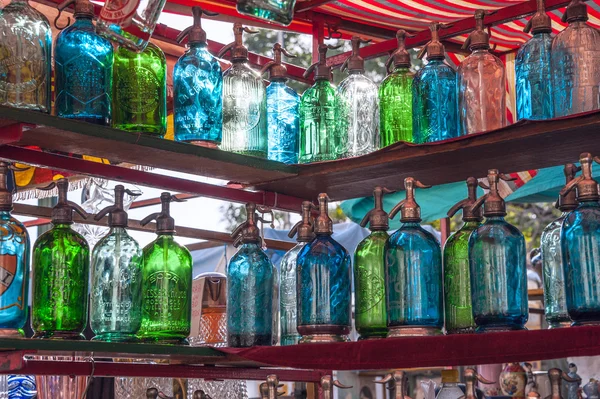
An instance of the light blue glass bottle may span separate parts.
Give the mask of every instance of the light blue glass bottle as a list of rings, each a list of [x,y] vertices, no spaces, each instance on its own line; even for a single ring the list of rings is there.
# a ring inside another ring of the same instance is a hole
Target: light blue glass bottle
[[[443,26],[439,23],[433,21],[430,25],[431,35],[431,41],[419,52],[419,59],[427,54],[427,64],[417,72],[414,78],[412,87],[413,95],[413,132],[414,142],[419,144],[449,139],[459,136],[457,86],[457,78],[456,71],[445,62],[445,48],[439,40],[439,30]]]
[[[66,0],[58,6],[59,14],[54,21],[55,27],[62,10],[71,4],[75,2],[75,23],[62,31],[57,37],[54,54],[55,68],[55,90],[56,94],[55,107],[57,116],[96,124],[109,126],[111,121],[112,70],[113,66],[113,48],[110,42],[97,34],[92,20],[94,16],[94,5],[87,0]]]
[[[257,215],[256,211],[265,212],[253,203],[246,203],[247,221],[238,226],[230,236],[235,239],[234,246],[239,248],[238,252],[232,257],[227,268],[227,341],[229,347],[272,346],[273,332],[274,267],[269,258],[262,248],[262,241],[257,221],[262,219]]]
[[[288,57],[296,57],[284,49],[281,44],[277,43],[273,46],[274,61],[268,63],[262,68],[261,75],[270,70],[270,84],[266,89],[267,103],[268,155],[268,159],[288,164],[298,163],[300,118],[299,112],[300,96],[290,87],[286,84],[287,78],[287,68],[281,63],[282,53]]]
[[[297,293],[298,309],[297,328],[302,338],[299,343],[326,342],[335,342],[346,341],[351,328],[351,259],[345,248],[331,237],[333,233],[333,226],[332,221],[328,215],[328,196],[324,192],[318,195],[319,205],[319,214],[314,225],[315,238],[302,249],[298,255],[297,264]]]
[[[194,22],[192,26],[181,32],[176,41],[181,43],[187,36],[188,40],[188,49],[178,60],[173,71],[173,92],[174,136],[176,141],[182,141],[209,147],[215,147],[221,143],[222,131],[222,99],[223,79],[219,62],[216,58],[211,55],[207,48],[206,33],[201,26],[201,17],[203,13],[210,16],[217,15],[203,10],[197,6],[192,7]]]
[[[525,34],[531,31],[534,36],[520,47],[515,58],[516,92],[517,114],[518,120],[525,119],[540,120],[553,118],[554,111],[552,87],[551,58],[552,33],[551,18],[545,13],[544,0],[537,0],[537,12],[529,21],[524,30]]]
[[[420,225],[421,218],[419,205],[415,202],[414,193],[416,188],[425,188],[429,187],[411,177],[407,177],[404,181],[406,197],[391,210],[389,215],[391,220],[400,210],[402,226],[390,236],[385,251],[386,273],[386,300],[388,312],[388,319],[387,323],[389,330],[388,337],[428,335],[439,335],[443,326],[443,314],[442,259],[440,245],[434,236]]]
[[[483,188],[491,190],[473,205],[472,210],[477,211],[483,204],[486,221],[471,234],[469,241],[469,259],[471,278],[471,291],[473,315],[477,327],[476,332],[518,330],[523,329],[528,317],[528,300],[525,240],[521,232],[515,227],[505,221],[506,210],[504,201],[497,190],[500,179],[507,181],[512,179],[494,170],[488,170],[489,186],[479,183]]]

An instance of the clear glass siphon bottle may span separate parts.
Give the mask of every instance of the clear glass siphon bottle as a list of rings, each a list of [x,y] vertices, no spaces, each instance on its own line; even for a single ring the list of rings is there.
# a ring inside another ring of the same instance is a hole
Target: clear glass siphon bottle
[[[426,335],[435,335],[440,334],[443,323],[442,259],[440,245],[434,236],[419,224],[421,220],[420,209],[414,198],[414,192],[416,188],[430,188],[410,176],[404,179],[406,198],[396,205],[389,213],[390,220],[400,211],[402,226],[390,236],[385,249],[386,277],[386,297],[389,333],[388,337]]]
[[[66,0],[58,6],[59,13],[54,22],[56,27],[62,10],[75,2],[75,23],[62,29],[56,40],[54,53],[55,77],[55,107],[57,116],[102,125],[110,126],[112,117],[111,112],[113,48],[111,43],[97,34],[92,20],[94,16],[94,5],[87,0]]]
[[[600,109],[600,31],[587,23],[588,17],[586,4],[580,0],[572,0],[562,17],[562,22],[567,22],[568,26],[552,40],[552,53],[551,68],[553,80],[554,112],[555,118],[593,110]]]
[[[271,84],[266,88],[267,104],[268,155],[268,159],[289,164],[298,164],[300,126],[299,117],[300,96],[290,87],[286,84],[287,78],[287,68],[281,63],[282,53],[288,57],[296,57],[284,49],[281,44],[277,43],[273,46],[274,61],[267,63],[261,71],[261,75],[269,70]]]
[[[459,375],[458,370],[454,369],[448,370],[442,370],[442,384],[441,388],[435,398],[436,399],[458,399],[464,396],[462,389],[458,386],[459,380]]]
[[[544,0],[537,0],[537,10],[524,29],[525,34],[531,31],[534,36],[520,47],[515,58],[516,90],[517,116],[518,120],[525,119],[540,120],[552,118],[554,114],[551,61],[552,31],[551,18],[545,13]]]
[[[237,10],[239,13],[248,15],[252,17],[265,20],[277,24],[287,26],[292,22],[296,0],[239,0],[237,3]]]
[[[468,48],[472,54],[462,61],[458,68],[458,104],[461,135],[483,132],[500,128],[506,126],[506,74],[504,66],[501,60],[489,52],[489,35],[484,29],[484,18],[486,14],[484,10],[475,10],[476,28],[469,36],[463,45],[463,49]]]
[[[348,70],[349,76],[340,83],[337,90],[340,103],[340,111],[341,133],[346,143],[346,150],[342,157],[346,158],[364,155],[379,149],[380,144],[379,127],[379,108],[378,87],[372,80],[365,76],[364,59],[359,55],[360,43],[369,43],[371,40],[364,40],[357,36],[352,36],[352,55],[348,57],[340,70]]]
[[[30,6],[27,0],[13,0],[3,8],[0,14],[0,35],[2,39],[0,45],[0,105],[33,110],[49,113],[51,109],[51,72],[52,43],[51,28],[46,16]]]
[[[525,241],[521,231],[505,221],[506,210],[504,201],[498,190],[499,180],[514,180],[510,177],[500,174],[497,169],[488,170],[488,185],[480,183],[481,188],[489,189],[488,193],[479,198],[472,208],[472,212],[477,211],[483,204],[486,221],[472,233],[469,240],[469,258],[473,314],[478,332],[517,330],[523,329],[528,317],[528,303],[526,257]]]
[[[36,338],[78,339],[83,337],[83,332],[87,324],[88,316],[89,272],[89,248],[85,239],[71,228],[73,221],[73,210],[86,220],[88,216],[80,206],[67,200],[68,179],[61,179],[48,188],[58,187],[58,202],[52,211],[52,229],[39,236],[33,247],[32,326]]]
[[[398,47],[386,62],[386,67],[389,75],[383,80],[379,88],[380,114],[380,144],[381,148],[391,145],[399,141],[414,142],[413,133],[413,111],[412,86],[414,77],[414,73],[410,70],[411,64],[411,58],[405,46],[405,40],[408,34],[405,30],[399,29],[396,35],[398,43]],[[392,63],[394,67],[393,71],[389,70]]]
[[[203,10],[197,6],[192,7],[194,19],[194,24],[181,32],[177,39],[179,43],[188,37],[188,47],[185,53],[178,60],[173,71],[173,91],[174,135],[176,140],[214,148],[221,143],[222,133],[222,101],[223,79],[219,61],[208,52],[206,33],[201,26],[201,18],[203,14],[211,16],[217,15]]]
[[[267,132],[266,90],[260,75],[248,66],[248,50],[243,44],[243,32],[250,33],[258,33],[236,22],[233,28],[235,41],[222,48],[217,57],[221,58],[230,50],[232,66],[224,72],[223,79],[223,125],[221,149],[226,151],[266,158],[268,149]]]
[[[351,259],[346,249],[331,237],[333,233],[333,224],[328,214],[328,196],[324,192],[318,195],[319,205],[319,214],[315,221],[314,228],[315,238],[302,249],[298,255],[297,262],[298,311],[297,324],[298,331],[302,336],[301,343],[327,342],[335,342],[346,341],[351,328]]]
[[[127,233],[128,216],[124,208],[124,194],[134,196],[139,195],[129,190],[125,190],[124,186],[118,184],[115,188],[114,205],[103,209],[95,216],[94,220],[100,220],[108,214],[109,233],[98,242],[92,252],[92,263],[90,305],[90,323],[96,340],[112,342],[129,341],[134,341],[141,326],[142,316],[142,279],[143,255],[140,244]]]
[[[161,197],[162,212],[151,214],[139,222],[143,226],[156,219],[156,233],[158,237],[143,249],[142,290],[142,324],[137,336],[144,340],[165,343],[185,344],[190,333],[191,317],[192,283],[192,257],[187,248],[179,244],[174,240],[175,230],[175,221],[170,215],[170,202],[179,200],[167,192],[162,192]]]

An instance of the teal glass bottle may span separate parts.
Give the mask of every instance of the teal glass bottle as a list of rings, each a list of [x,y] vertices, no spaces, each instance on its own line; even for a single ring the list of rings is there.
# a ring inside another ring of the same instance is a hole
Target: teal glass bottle
[[[385,249],[386,277],[386,302],[388,310],[387,324],[389,329],[388,337],[424,335],[440,335],[443,322],[442,258],[439,243],[433,235],[421,226],[420,208],[414,197],[415,188],[430,188],[409,176],[404,182],[406,193],[406,199],[397,204],[390,212],[389,217],[393,218],[400,210],[402,226],[390,236]]]
[[[95,216],[95,220],[100,220],[108,214],[109,233],[98,242],[92,252],[92,262],[90,308],[90,322],[92,330],[96,335],[95,340],[114,342],[135,340],[142,323],[142,278],[143,256],[142,250],[138,242],[127,233],[128,217],[124,209],[124,195],[139,195],[127,190],[121,185],[115,186],[114,205],[103,209]]]
[[[298,255],[297,264],[298,309],[297,326],[298,331],[302,337],[300,343],[321,342],[335,342],[346,341],[351,328],[351,259],[345,248],[331,237],[333,233],[333,226],[332,221],[328,215],[328,195],[322,192],[319,196],[319,213],[314,225],[315,238],[302,249]]]
[[[518,330],[524,329],[528,318],[528,302],[525,240],[521,232],[505,220],[506,210],[504,201],[497,190],[500,179],[507,181],[513,179],[494,170],[488,170],[488,185],[479,183],[483,188],[490,189],[488,193],[478,199],[471,209],[476,212],[483,204],[484,210],[485,222],[472,233],[469,240],[469,258],[473,315],[478,332]]]
[[[361,339],[385,338],[387,334],[387,316],[385,294],[385,247],[389,238],[387,231],[389,227],[388,215],[383,209],[383,196],[385,189],[377,186],[374,191],[374,209],[368,212],[360,223],[363,228],[368,225],[372,233],[359,243],[354,254],[354,280],[355,302],[355,327]]]
[[[215,147],[221,143],[222,131],[222,101],[223,79],[219,61],[208,52],[206,33],[201,26],[201,19],[202,13],[211,16],[217,15],[203,10],[197,6],[192,7],[194,19],[194,24],[180,33],[176,40],[180,43],[187,37],[188,41],[188,47],[184,55],[179,58],[173,70],[173,93],[174,135],[176,141],[182,141],[209,147]]]
[[[237,11],[242,14],[243,14],[277,24],[287,26],[292,22],[296,0],[237,0]]]
[[[87,324],[88,318],[89,270],[89,248],[85,239],[71,228],[73,221],[73,210],[86,219],[88,214],[76,204],[67,200],[68,179],[60,179],[55,185],[58,190],[58,202],[52,211],[52,229],[39,236],[33,247],[32,326],[35,338],[77,339],[84,338],[82,334]]]
[[[75,2],[75,23],[61,31],[56,40],[54,56],[55,68],[55,107],[57,116],[101,125],[110,126],[111,120],[112,73],[113,63],[113,48],[111,43],[97,34],[92,20],[94,16],[94,5],[87,0],[66,0],[58,6],[59,14],[55,22],[55,26],[62,10]]]
[[[234,246],[239,247],[238,251],[231,259],[227,268],[227,337],[229,347],[271,346],[273,339],[273,312],[274,288],[274,267],[269,258],[262,248],[262,241],[257,221],[263,219],[257,215],[257,210],[263,212],[267,211],[258,207],[253,203],[247,203],[246,207],[247,221],[238,226],[233,232],[231,236],[234,240]]]
[[[142,290],[142,324],[137,336],[145,341],[165,343],[186,344],[191,328],[192,270],[193,263],[192,257],[187,248],[177,243],[174,238],[175,232],[175,225],[174,220],[170,215],[170,202],[179,200],[167,192],[162,192],[161,197],[161,213],[150,214],[139,223],[143,226],[156,219],[156,230],[157,238],[143,249]]]
[[[447,334],[470,333],[475,331],[475,324],[472,312],[471,287],[469,264],[469,251],[468,244],[470,236],[481,224],[482,218],[481,209],[473,212],[472,207],[477,199],[477,179],[470,176],[467,180],[468,197],[454,205],[448,212],[450,219],[457,212],[462,209],[462,219],[464,223],[459,230],[448,237],[443,249],[444,285],[445,323],[445,330]]]

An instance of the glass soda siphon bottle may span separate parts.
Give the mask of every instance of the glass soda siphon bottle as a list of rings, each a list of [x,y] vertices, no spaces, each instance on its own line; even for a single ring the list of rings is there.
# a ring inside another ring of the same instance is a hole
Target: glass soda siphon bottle
[[[230,50],[232,66],[224,72],[223,79],[223,127],[221,149],[226,151],[266,158],[268,149],[267,133],[266,91],[261,76],[248,66],[248,49],[243,45],[242,38],[243,32],[252,34],[257,32],[243,26],[239,23],[235,23],[233,27],[235,41],[222,48],[217,57],[221,58]]]
[[[13,0],[3,8],[0,14],[0,35],[3,39],[0,43],[0,62],[2,66],[0,74],[0,105],[39,111],[49,113],[51,109],[51,75],[52,39],[51,28],[46,16],[29,5],[28,0]]]
[[[412,84],[413,130],[414,142],[419,144],[444,140],[459,136],[458,119],[457,86],[457,78],[455,70],[445,63],[445,47],[439,40],[439,31],[444,25],[434,21],[430,25],[431,35],[431,40],[420,52],[418,56],[421,60],[427,53],[427,64],[416,73]]]
[[[380,144],[382,148],[400,141],[409,142],[414,142],[413,134],[412,83],[413,85],[414,73],[410,70],[411,64],[411,59],[410,55],[406,49],[405,42],[406,37],[412,37],[405,30],[399,29],[396,35],[398,43],[398,47],[391,55],[386,63],[386,68],[388,72],[388,76],[383,80],[379,88],[380,112]],[[394,67],[393,71],[389,70],[392,63]]]
[[[352,55],[349,56],[341,67],[341,71],[348,70],[349,76],[338,85],[338,94],[340,102],[340,111],[341,133],[346,143],[346,149],[342,157],[346,158],[364,155],[379,149],[379,108],[378,87],[372,80],[365,76],[364,60],[359,53],[361,43],[369,43],[371,40],[364,40],[357,36],[352,36]]]
[[[194,21],[193,26],[189,27],[180,33],[177,40],[180,44],[187,36],[188,40],[188,47],[185,54],[181,56],[174,67],[173,76],[173,95],[174,131],[175,140],[211,147],[215,147],[221,143],[222,131],[222,101],[223,79],[220,65],[217,59],[210,54],[207,47],[206,33],[201,26],[201,18],[203,14],[214,16],[218,15],[203,10],[197,6],[192,7]]]
[[[464,223],[461,228],[447,238],[443,251],[444,281],[445,329],[447,334],[470,333],[475,331],[475,323],[473,319],[470,280],[468,243],[471,233],[481,225],[482,217],[481,208],[475,211],[471,209],[477,199],[477,179],[471,176],[467,179],[468,197],[454,205],[448,212],[448,218],[452,217],[462,208],[462,219]]]
[[[600,109],[600,67],[600,31],[587,23],[588,18],[587,5],[580,0],[571,0],[561,20],[569,25],[552,40],[552,55],[551,66],[553,82],[554,108],[554,117],[560,117],[593,110]]]
[[[298,309],[297,328],[302,338],[299,343],[332,342],[348,341],[347,335],[351,328],[351,259],[345,248],[331,237],[333,233],[333,224],[328,214],[328,196],[324,192],[318,195],[319,205],[319,213],[314,225],[315,238],[303,248],[298,255],[297,264]]]
[[[469,255],[471,290],[473,313],[478,332],[517,330],[523,329],[528,317],[528,303],[525,241],[521,231],[505,221],[506,210],[505,203],[498,190],[500,180],[509,181],[514,179],[499,172],[494,169],[488,171],[489,186],[480,182],[479,186],[490,191],[478,199],[472,207],[474,213],[483,205],[486,221],[472,233],[469,240]]]
[[[489,35],[484,29],[484,18],[486,14],[484,10],[475,10],[476,28],[469,36],[463,45],[463,49],[469,49],[472,54],[462,61],[458,68],[458,104],[460,123],[460,134],[464,135],[497,129],[506,126],[506,74],[504,66],[501,60],[489,52]]]
[[[268,152],[268,159],[289,164],[298,164],[299,142],[299,117],[300,96],[290,87],[286,83],[287,79],[287,68],[281,63],[282,53],[288,57],[296,57],[285,50],[281,44],[277,43],[273,46],[274,60],[266,64],[261,71],[261,75],[269,70],[271,84],[266,88],[267,108]]]
[[[161,197],[162,212],[152,214],[143,219],[140,223],[143,227],[152,220],[156,220],[156,233],[158,237],[143,249],[142,290],[142,324],[138,334],[141,339],[149,341],[157,341],[163,343],[186,343],[190,332],[191,320],[192,274],[193,261],[189,251],[174,240],[175,230],[175,221],[170,215],[170,201],[181,201],[167,192],[162,192]]]
[[[56,28],[62,30],[56,40],[54,53],[55,71],[55,107],[57,116],[96,124],[109,126],[111,121],[112,72],[113,64],[113,47],[111,43],[97,34],[92,20],[94,16],[94,5],[87,0],[65,0],[58,7],[59,13],[54,22]],[[63,10],[75,2],[75,22],[72,26],[58,27],[57,22]]]
[[[339,99],[336,91],[331,82],[331,68],[326,65],[326,53],[328,49],[339,48],[328,45],[322,44],[318,47],[319,55],[319,61],[311,66],[304,72],[305,79],[314,71],[314,84],[302,94],[300,108],[300,146],[299,163],[307,163],[338,159],[342,157],[345,151],[346,142],[341,132],[339,106]]]
[[[389,337],[425,335],[436,335],[441,333],[443,321],[442,261],[440,245],[434,236],[419,224],[421,220],[420,209],[414,198],[414,192],[416,188],[430,188],[411,177],[407,177],[404,181],[406,197],[391,210],[389,216],[391,220],[400,210],[402,226],[390,236],[385,249],[386,277],[386,300],[388,311],[388,319]]]
[[[300,251],[310,242],[315,238],[313,230],[313,220],[311,213],[314,206],[310,201],[303,201],[302,206],[302,219],[292,227],[288,235],[292,239],[297,232],[297,244],[285,254],[280,263],[281,282],[280,289],[280,313],[281,335],[281,346],[297,344],[301,338],[297,330],[297,258]]]
[[[262,238],[256,221],[264,221],[256,212],[266,213],[271,211],[261,207],[257,207],[254,203],[246,203],[246,209],[247,221],[239,225],[230,236],[234,239],[234,246],[239,248],[238,252],[232,257],[227,268],[227,339],[229,347],[271,346],[273,339],[273,310],[275,269],[268,256],[262,249]]]
[[[248,15],[255,18],[266,20],[273,23],[285,26],[287,26],[292,22],[296,0],[239,0],[237,3],[237,11],[242,14]]]
[[[517,115],[518,120],[525,119],[540,120],[553,118],[554,112],[552,82],[551,56],[552,36],[551,38],[552,27],[550,17],[546,14],[543,0],[537,0],[537,11],[524,28],[525,33],[532,32],[533,36],[519,48],[515,60],[516,88]]]
[[[58,188],[58,202],[52,211],[52,229],[39,236],[33,247],[33,276],[32,327],[35,338],[79,339],[84,338],[82,334],[87,324],[88,316],[89,272],[89,248],[85,239],[71,228],[74,210],[85,220],[88,215],[80,206],[67,200],[68,180],[63,178],[46,189]]]
[[[136,196],[140,194],[125,189],[122,185],[115,186],[114,205],[104,208],[95,216],[94,220],[100,220],[108,214],[109,233],[98,242],[92,252],[92,262],[90,308],[90,322],[92,330],[96,335],[95,340],[114,342],[135,340],[142,321],[142,279],[143,255],[140,244],[127,233],[128,217],[123,204],[125,194]]]
[[[166,133],[167,127],[166,119],[167,115],[166,99],[167,95],[166,80],[167,76],[165,55],[160,48],[150,42],[143,52],[138,53],[121,46],[116,50],[113,71],[113,127],[121,130],[145,133],[159,137],[163,137]]]
[[[385,295],[385,249],[389,236],[387,232],[389,228],[388,214],[383,210],[383,193],[389,191],[381,187],[376,187],[374,191],[374,208],[365,215],[360,224],[363,228],[368,225],[372,233],[359,243],[354,254],[354,278],[355,300],[355,328],[360,335],[360,339],[383,338],[387,337],[387,317]]]

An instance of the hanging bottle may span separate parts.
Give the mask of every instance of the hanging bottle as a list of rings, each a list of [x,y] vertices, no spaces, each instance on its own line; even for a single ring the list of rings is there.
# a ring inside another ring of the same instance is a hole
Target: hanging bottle
[[[221,143],[222,127],[222,101],[223,79],[219,61],[208,52],[206,33],[201,26],[201,18],[203,14],[211,16],[217,15],[203,10],[197,6],[192,7],[194,20],[193,26],[189,27],[180,33],[176,40],[180,43],[187,37],[188,41],[188,47],[185,54],[181,56],[174,67],[173,76],[173,92],[174,134],[176,140],[200,145],[208,147],[215,147]]]
[[[237,11],[241,14],[249,15],[254,18],[262,19],[279,25],[288,26],[292,22],[296,0],[237,0]]]
[[[469,253],[468,244],[470,236],[481,224],[482,218],[481,208],[473,212],[472,207],[477,199],[477,179],[470,176],[467,180],[468,197],[455,205],[448,211],[448,217],[452,217],[462,208],[462,214],[463,226],[446,240],[443,251],[445,320],[445,330],[449,334],[474,332],[475,328],[472,311],[469,263]]]
[[[270,74],[270,84],[266,90],[267,114],[268,146],[268,159],[289,164],[298,164],[299,142],[299,116],[300,96],[290,87],[286,83],[287,79],[287,68],[281,63],[282,53],[288,57],[296,57],[284,49],[281,44],[277,43],[273,46],[274,60],[266,64],[261,71],[261,76],[268,70]]]
[[[224,72],[223,79],[223,127],[221,149],[226,151],[266,158],[268,149],[267,144],[267,128],[266,91],[261,76],[248,66],[248,51],[242,42],[243,32],[254,34],[258,32],[243,26],[239,23],[235,23],[233,28],[235,41],[222,48],[217,57],[221,58],[230,50],[232,66]]]
[[[140,223],[143,226],[156,219],[156,230],[157,238],[143,249],[142,290],[142,324],[137,336],[148,341],[157,341],[163,343],[186,343],[190,332],[191,318],[192,274],[192,257],[187,248],[179,244],[174,240],[175,230],[175,221],[170,215],[170,201],[180,201],[168,192],[163,192],[160,198],[162,207],[161,212],[152,214],[143,219]]]
[[[402,226],[390,236],[385,252],[386,274],[386,298],[388,313],[388,319],[389,337],[424,335],[433,335],[440,334],[443,323],[442,258],[440,246],[435,237],[419,224],[421,220],[420,208],[414,197],[415,188],[430,188],[410,176],[404,179],[406,198],[396,205],[389,213],[390,220],[400,211]]]
[[[568,313],[574,325],[597,324],[600,320],[600,210],[598,184],[592,177],[592,156],[588,153],[581,153],[580,160],[582,174],[571,181],[559,193],[564,196],[576,188],[578,207],[567,215],[563,221],[560,238],[564,271],[566,300]],[[598,163],[599,158],[595,158]]]
[[[483,132],[500,128],[506,126],[506,74],[504,66],[501,60],[489,52],[489,35],[485,30],[484,24],[485,10],[475,10],[476,28],[469,36],[463,45],[463,49],[469,49],[472,53],[460,63],[458,70],[458,104],[461,135]]]
[[[600,109],[600,68],[600,31],[587,23],[588,17],[586,4],[580,0],[571,0],[561,20],[569,25],[552,40],[552,56],[551,65],[554,101],[554,116],[559,117]]]
[[[411,64],[411,57],[406,49],[405,42],[406,37],[412,37],[405,30],[399,29],[396,34],[398,46],[386,62],[387,76],[382,82],[379,88],[380,112],[380,142],[381,148],[391,145],[399,141],[410,142],[414,142],[413,131],[412,86],[414,77],[414,73],[410,70]],[[393,63],[394,70],[390,70]]]
[[[385,297],[385,247],[389,237],[387,231],[389,227],[388,215],[383,209],[383,194],[388,191],[381,187],[376,187],[374,191],[374,208],[365,215],[360,224],[363,228],[368,225],[372,233],[359,243],[354,254],[354,279],[355,301],[355,328],[360,335],[360,339],[383,338],[387,337],[387,317]]]
[[[552,29],[551,18],[545,13],[544,0],[537,0],[537,11],[524,28],[525,33],[532,32],[533,36],[519,48],[515,59],[517,120],[525,119],[540,120],[553,118],[554,112],[552,82],[551,53],[552,39],[551,35]]]
[[[234,245],[239,250],[231,259],[227,267],[227,321],[228,347],[272,346],[273,324],[273,304],[274,267],[269,258],[262,248],[262,238],[257,224],[259,220],[264,222],[263,218],[258,216],[257,212],[266,213],[271,211],[257,206],[253,203],[247,203],[246,208],[247,220],[236,228],[231,235],[234,240]]]
[[[166,99],[167,95],[166,80],[167,76],[165,55],[160,48],[150,42],[143,52],[137,53],[122,46],[116,50],[113,71],[113,127],[121,130],[145,133],[159,137],[163,137],[166,133],[167,127],[166,119],[167,115]]]
[[[67,200],[68,179],[61,179],[49,186],[49,189],[58,188],[58,201],[52,211],[52,228],[39,236],[33,247],[33,276],[32,327],[35,337],[40,338],[75,339],[84,338],[82,334],[87,324],[88,316],[89,270],[89,248],[85,239],[71,228],[74,210],[85,220],[88,215],[80,206]]]
[[[479,183],[482,188],[490,191],[478,199],[471,209],[475,213],[483,204],[484,210],[485,222],[471,233],[468,244],[473,315],[478,332],[516,330],[523,329],[528,317],[528,300],[525,240],[520,230],[505,221],[506,209],[505,203],[498,190],[500,180],[509,181],[514,179],[493,169],[488,171],[488,185]]]
[[[314,70],[314,84],[302,94],[300,106],[300,146],[299,163],[307,163],[338,159],[342,157],[345,151],[346,142],[341,132],[338,95],[331,83],[331,68],[326,65],[326,53],[328,49],[339,48],[328,45],[322,44],[318,47],[319,55],[319,61],[308,68],[303,75],[307,79]]]
[[[328,215],[328,196],[324,192],[318,195],[319,207],[319,214],[315,221],[314,230],[316,237],[301,250],[297,259],[298,314],[297,321],[297,328],[302,338],[300,342],[335,342],[346,341],[351,328],[351,259],[345,248],[331,237],[333,233],[333,224],[331,219]]]
[[[135,340],[142,321],[142,279],[143,255],[140,244],[127,233],[128,217],[123,205],[125,193],[132,196],[140,195],[125,189],[123,185],[115,186],[114,205],[104,208],[95,216],[94,220],[100,220],[108,214],[109,233],[98,242],[92,252],[92,262],[90,308],[90,323],[96,340],[114,342]]]
[[[338,94],[340,102],[340,111],[341,133],[346,143],[346,149],[343,158],[348,158],[367,154],[379,149],[379,108],[378,87],[372,80],[365,76],[364,60],[359,53],[361,43],[369,43],[371,40],[364,40],[357,36],[352,36],[352,55],[348,57],[340,70],[348,70],[349,76],[338,85]]]
[[[49,113],[51,109],[51,69],[52,43],[51,28],[46,16],[29,5],[28,0],[12,0],[9,4],[3,7],[0,14],[0,35],[2,39],[0,43],[0,105],[33,110]]]
[[[445,49],[439,38],[439,31],[444,25],[434,21],[430,25],[431,35],[431,40],[420,52],[418,56],[421,60],[427,53],[427,64],[416,73],[412,86],[413,126],[414,142],[419,144],[444,140],[459,137],[457,91],[457,76],[455,70],[445,62]]]

